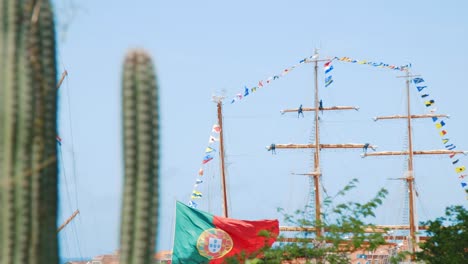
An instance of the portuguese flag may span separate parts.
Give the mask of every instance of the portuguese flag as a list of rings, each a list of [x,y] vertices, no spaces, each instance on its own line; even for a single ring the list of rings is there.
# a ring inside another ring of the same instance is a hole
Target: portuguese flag
[[[176,216],[175,233],[172,260],[172,264],[187,263],[223,263],[224,258],[236,255],[240,253],[253,253],[266,246],[270,246],[274,243],[279,232],[279,225],[278,220],[261,220],[257,221],[239,220],[215,216],[210,214],[190,207],[178,201],[176,207]]]

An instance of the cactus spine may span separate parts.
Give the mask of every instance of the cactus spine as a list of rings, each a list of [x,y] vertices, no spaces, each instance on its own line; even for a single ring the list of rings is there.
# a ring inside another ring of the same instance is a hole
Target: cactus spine
[[[122,98],[123,102],[123,122],[125,170],[123,205],[121,227],[121,247],[120,264],[144,264],[151,263],[154,252],[157,228],[159,160],[159,145],[158,94],[153,64],[150,57],[146,52],[139,50],[133,50],[128,53],[125,59],[123,70]]]
[[[56,69],[54,19],[50,0],[0,0],[0,264],[21,263],[39,264],[46,263],[58,264],[58,249],[56,231],[57,203],[57,176],[55,135],[56,131]]]

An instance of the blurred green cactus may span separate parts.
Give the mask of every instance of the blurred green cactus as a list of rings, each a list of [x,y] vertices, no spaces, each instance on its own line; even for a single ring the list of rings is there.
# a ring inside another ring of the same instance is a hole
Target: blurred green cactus
[[[56,111],[57,105],[56,84],[55,32],[52,8],[50,0],[0,0],[0,264],[21,263],[37,264],[58,263],[58,248],[56,230],[57,200],[56,129]]]
[[[151,263],[154,253],[157,228],[158,200],[159,152],[158,93],[154,68],[151,58],[147,53],[141,50],[132,50],[126,56],[123,68],[122,98],[123,104],[123,121],[125,172],[121,232],[121,247],[120,264],[144,264]]]

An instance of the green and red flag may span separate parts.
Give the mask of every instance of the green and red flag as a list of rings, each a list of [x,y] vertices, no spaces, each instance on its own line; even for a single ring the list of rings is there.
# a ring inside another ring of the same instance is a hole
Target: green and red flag
[[[223,263],[225,258],[237,255],[242,253],[249,254],[255,253],[264,247],[270,247],[275,241],[279,233],[279,225],[278,220],[260,220],[256,221],[242,220],[220,217],[192,208],[178,201],[176,207],[176,216],[175,233],[172,260],[172,264],[187,263],[191,263],[195,264],[200,263]]]

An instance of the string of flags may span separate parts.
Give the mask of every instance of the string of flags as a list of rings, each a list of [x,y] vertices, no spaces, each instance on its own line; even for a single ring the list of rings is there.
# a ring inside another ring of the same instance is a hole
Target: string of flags
[[[328,60],[324,65],[325,81],[325,87],[329,87],[328,86],[333,83],[332,75],[329,73],[334,69],[332,64],[332,60]]]
[[[212,133],[209,138],[208,143],[209,144],[205,149],[205,155],[201,163],[202,167],[199,169],[197,177],[189,200],[188,205],[193,208],[197,208],[198,205],[196,201],[197,199],[201,199],[204,195],[197,189],[203,182],[202,177],[203,179],[205,165],[212,161],[214,157],[212,153],[216,151],[211,145],[219,140],[216,136],[218,136],[221,131],[220,125],[214,124],[212,129]],[[252,94],[257,92],[258,89],[264,88],[268,85],[282,77],[283,77],[299,66],[315,59],[319,56],[317,54],[307,57],[301,60],[296,64],[285,69],[280,73],[259,81],[257,85],[249,88],[245,85],[243,91],[238,93],[232,98],[231,103],[232,104],[243,99]]]
[[[432,121],[437,129],[440,136],[445,149],[455,151],[449,155],[449,157],[456,173],[457,173],[461,186],[464,190],[466,194],[468,200],[468,180],[467,178],[468,174],[463,174],[466,170],[466,166],[462,165],[458,155],[462,153],[456,151],[456,146],[451,139],[447,136],[448,132],[445,128],[447,122],[437,117],[432,117]],[[424,104],[430,113],[434,113],[438,110],[435,106],[435,100],[431,98],[430,94],[427,91],[427,86],[424,79],[420,77],[417,77],[412,79],[413,84],[415,85],[420,95],[423,100]]]
[[[216,136],[221,132],[221,128],[218,124],[214,124],[212,129],[212,133],[209,138],[208,142],[209,146],[205,148],[205,155],[202,161],[202,166],[199,170],[198,173],[188,205],[193,208],[197,208],[198,205],[196,201],[197,199],[201,199],[203,195],[198,189],[199,185],[203,183],[202,179],[204,174],[204,166],[214,159],[212,153],[216,151],[211,145],[219,140]],[[257,85],[249,88],[245,85],[243,91],[238,93],[232,98],[231,103],[232,104],[243,99],[252,94],[257,92],[257,90],[263,88],[282,77],[283,77],[299,66],[308,62],[318,57],[318,55],[314,55],[305,58],[301,60],[296,64],[285,69],[280,73],[259,81]]]
[[[193,208],[197,208],[198,204],[197,204],[196,200],[201,199],[203,196],[202,192],[199,191],[199,186],[204,182],[203,177],[205,169],[206,164],[207,164],[214,159],[213,153],[217,150],[213,147],[214,143],[219,141],[218,137],[220,132],[221,132],[221,128],[218,124],[214,124],[211,131],[208,141],[208,145],[205,149],[203,158],[201,162],[201,166],[199,170],[198,169],[198,174],[189,200],[188,205]]]
[[[327,87],[333,83],[333,79],[331,73],[331,72],[334,68],[332,64],[333,60],[335,60],[343,62],[355,63],[356,64],[367,65],[375,67],[401,71],[407,70],[411,68],[411,64],[404,65],[402,66],[398,66],[381,62],[376,62],[364,60],[359,60],[353,59],[349,57],[334,57],[330,59],[322,66],[324,67],[325,79],[325,87]]]
[[[468,174],[463,174],[467,168],[463,165],[459,164],[460,160],[457,155],[461,153],[456,151],[456,146],[446,136],[448,131],[444,129],[446,124],[444,120],[440,120],[436,116],[431,119],[435,123],[435,127],[439,130],[439,134],[442,138],[442,142],[447,150],[455,151],[449,155],[452,163],[455,167],[455,171],[459,176],[461,186],[466,193],[468,198]],[[212,133],[209,138],[208,145],[205,149],[205,155],[202,161],[194,186],[188,205],[193,208],[197,208],[196,200],[200,199],[204,196],[198,189],[199,185],[203,183],[204,167],[214,158],[212,153],[216,151],[211,145],[219,140],[216,136],[221,132],[220,126],[216,123],[212,129]],[[333,57],[324,63],[325,85],[326,88],[334,82],[331,73],[334,69],[332,64],[333,60],[351,63],[371,66],[379,68],[384,68],[399,71],[409,71],[411,64],[398,66],[381,62],[376,62],[364,60],[358,60],[347,57]],[[285,69],[280,73],[259,81],[257,85],[252,87],[244,86],[243,91],[238,93],[232,97],[231,104],[244,99],[252,94],[257,92],[259,89],[264,88],[273,82],[286,75],[299,66],[312,61],[318,58],[318,54],[307,57],[301,60],[296,64]],[[436,111],[434,99],[430,99],[430,95],[426,91],[427,86],[424,83],[424,79],[419,77],[412,79],[425,105],[432,114]],[[59,138],[57,135],[57,140],[60,144]]]
[[[381,68],[391,69],[392,70],[403,71],[408,69],[411,68],[411,64],[404,65],[402,66],[398,66],[381,62],[375,62],[364,60],[359,60],[353,59],[349,57],[334,57],[333,60],[337,60],[339,61],[353,63],[358,64],[371,66]]]
[[[248,96],[252,94],[257,92],[260,89],[264,88],[270,84],[274,81],[279,79],[290,73],[292,71],[299,66],[318,58],[318,54],[314,54],[316,55],[310,56],[300,60],[297,64],[291,66],[285,69],[279,73],[275,75],[269,77],[265,79],[259,80],[256,86],[249,87],[244,85],[244,89],[240,92],[239,92],[234,96],[232,98],[230,102],[232,104],[236,102],[244,99]]]
[[[463,188],[466,194],[468,200],[468,174],[463,173],[466,171],[466,166],[460,164],[461,162],[457,155],[461,153],[456,151],[456,145],[454,145],[446,135],[449,134],[445,128],[447,121],[441,120],[437,117],[432,117],[432,122],[433,120],[435,126],[438,130],[439,134],[442,138],[442,142],[444,145],[445,149],[455,151],[449,155],[449,157],[456,173],[457,173],[459,178],[461,187]],[[400,71],[407,71],[411,68],[411,64],[401,66],[397,66],[380,62],[375,62],[364,60],[359,60],[353,59],[349,57],[334,57],[331,61],[336,60],[344,62],[354,63],[358,64],[367,65],[380,68],[383,68]],[[415,85],[422,99],[424,104],[430,113],[435,113],[437,109],[435,106],[435,100],[431,98],[430,94],[427,91],[427,86],[424,79],[419,77],[417,77],[412,79],[413,84]],[[327,75],[325,80],[326,84],[328,76]],[[327,63],[323,66],[326,67]]]

